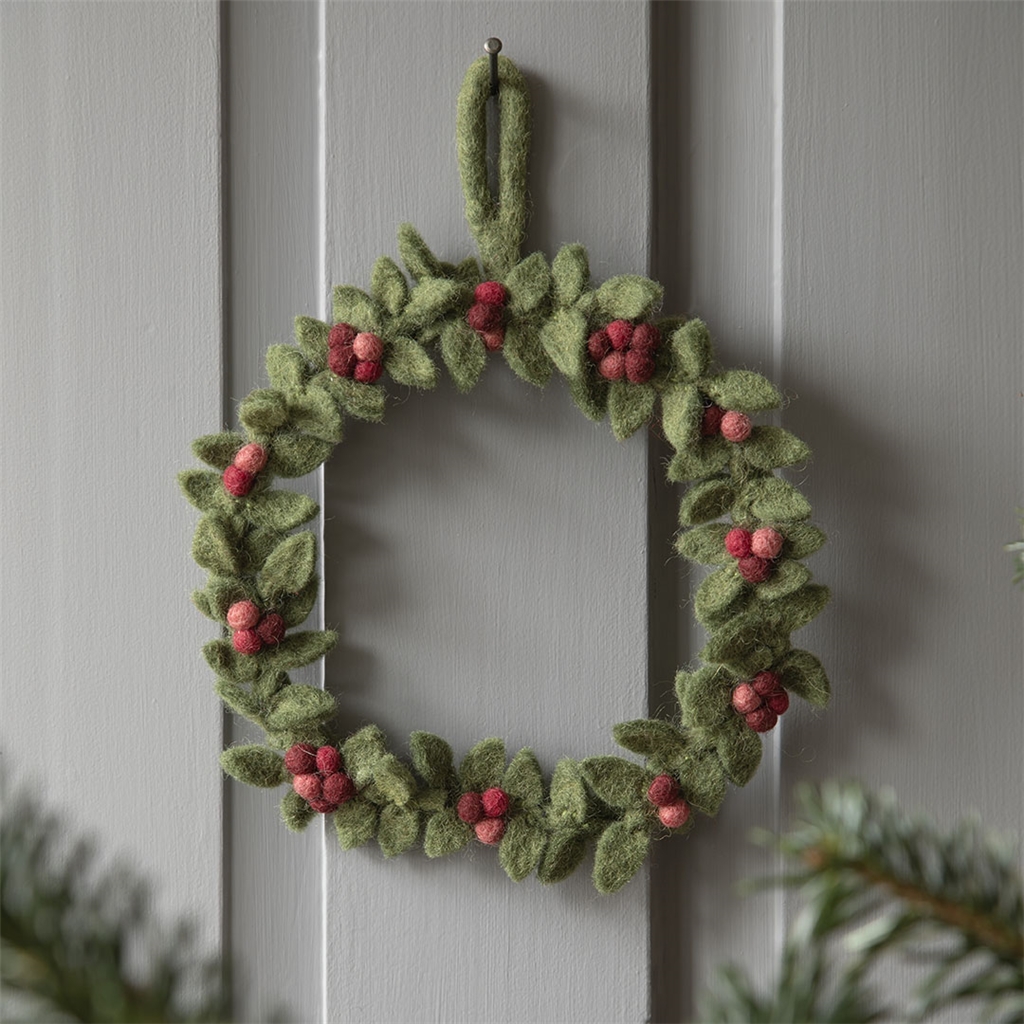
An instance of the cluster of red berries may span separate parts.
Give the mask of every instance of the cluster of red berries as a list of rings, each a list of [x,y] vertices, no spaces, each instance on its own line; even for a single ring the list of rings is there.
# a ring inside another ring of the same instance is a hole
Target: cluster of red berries
[[[338,750],[330,745],[316,748],[309,744],[295,744],[285,753],[284,760],[285,767],[293,776],[293,788],[316,812],[324,814],[333,812],[341,805],[356,795],[357,790],[353,781],[342,769],[342,760]]]
[[[642,323],[635,326],[626,320],[616,320],[590,335],[587,345],[588,354],[597,367],[599,374],[610,382],[624,378],[634,383],[647,383],[655,373],[654,356],[661,342],[661,336],[657,327],[650,323]]]
[[[737,443],[744,441],[750,436],[752,429],[752,422],[746,414],[736,411],[727,411],[712,402],[704,408],[700,430],[701,436],[710,437],[720,434],[730,442]]]
[[[508,292],[500,282],[488,281],[477,285],[474,291],[474,302],[467,314],[467,322],[482,338],[488,351],[496,351],[502,347],[504,339],[504,308],[508,300]]]
[[[725,537],[725,546],[728,553],[737,559],[737,567],[740,574],[748,583],[761,583],[768,579],[774,570],[775,560],[781,552],[784,540],[782,535],[770,527],[763,527],[752,532],[738,527],[730,530]]]
[[[334,325],[328,334],[328,364],[331,371],[341,377],[352,378],[361,383],[371,384],[378,380],[383,373],[384,367],[382,362],[384,349],[382,340],[375,334],[368,332],[357,332],[356,328],[347,323],[342,322]]]
[[[505,817],[509,811],[510,803],[508,795],[504,790],[498,787],[492,787],[481,793],[470,791],[461,795],[457,805],[457,814],[460,819],[473,827],[478,840],[489,845],[496,845],[501,841],[506,829]]]
[[[680,796],[679,783],[671,775],[661,774],[654,778],[648,789],[647,796],[649,801],[657,807],[659,820],[666,828],[675,829],[684,826],[690,817],[691,809],[687,801]]]
[[[233,630],[232,643],[236,651],[245,655],[253,655],[259,652],[263,646],[279,643],[285,637],[286,627],[282,616],[274,612],[265,613],[251,600],[243,600],[234,603],[229,607],[226,617],[228,626]]]
[[[770,731],[777,723],[778,717],[789,708],[789,697],[778,676],[771,671],[761,671],[752,681],[741,683],[734,688],[732,695],[732,706],[739,714],[743,715],[749,727],[760,733]]]
[[[266,465],[268,457],[266,449],[257,443],[248,443],[239,449],[235,456],[232,464],[226,468],[223,474],[223,484],[228,493],[236,497],[246,496],[253,486],[256,476]]]

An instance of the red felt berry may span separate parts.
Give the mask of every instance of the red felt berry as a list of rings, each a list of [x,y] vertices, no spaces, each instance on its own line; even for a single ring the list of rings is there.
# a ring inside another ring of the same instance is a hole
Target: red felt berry
[[[737,567],[742,577],[748,582],[757,584],[763,582],[769,578],[772,572],[772,562],[752,555],[738,559]]]
[[[483,302],[478,302],[469,308],[467,315],[467,321],[474,330],[481,332],[493,330],[501,326],[503,313],[501,306]]]
[[[272,612],[263,617],[256,629],[257,634],[263,643],[268,645],[280,643],[285,636],[286,628],[284,620],[281,615]]]
[[[719,433],[722,419],[725,413],[718,405],[712,404],[705,407],[702,417],[700,432],[701,436],[708,437],[717,435]]]
[[[226,619],[228,626],[234,630],[253,629],[259,621],[262,613],[255,603],[249,600],[242,600],[234,603],[228,608]]]
[[[232,465],[226,468],[223,474],[223,484],[227,492],[236,497],[241,497],[247,495],[251,489],[255,479],[254,475],[236,466]]]
[[[330,348],[328,355],[328,365],[331,371],[340,377],[347,378],[352,377],[358,361],[351,344]]]
[[[293,780],[293,788],[295,792],[308,801],[320,799],[322,795],[322,781],[319,775],[314,773],[296,775]]]
[[[741,715],[745,715],[758,709],[762,704],[762,699],[750,683],[744,682],[736,686],[733,691],[731,700],[733,708]]]
[[[679,787],[677,781],[669,774],[660,774],[651,782],[647,794],[649,801],[659,807],[665,807],[675,802],[679,794]]]
[[[613,351],[602,359],[598,366],[598,370],[601,376],[608,380],[612,381],[622,379],[625,373],[625,355],[621,352]]]
[[[727,552],[735,558],[745,558],[751,554],[751,542],[752,534],[748,530],[736,527],[728,531],[724,541]]]
[[[503,789],[496,787],[492,787],[482,793],[481,798],[483,813],[489,818],[496,818],[501,817],[507,813],[509,808],[509,797]]]
[[[685,825],[690,816],[690,807],[686,799],[680,798],[670,804],[662,807],[658,811],[658,818],[664,826],[671,829],[676,829]]]
[[[745,720],[750,728],[759,733],[763,733],[771,730],[777,723],[778,718],[777,714],[767,707],[763,706],[745,715]]]
[[[767,708],[777,715],[781,715],[787,711],[790,703],[788,692],[781,688],[765,696],[765,704]]]
[[[259,652],[262,647],[262,642],[256,630],[246,629],[234,631],[232,638],[232,643],[236,651],[244,655],[253,655]]]
[[[249,443],[241,447],[233,459],[233,465],[253,475],[257,474],[265,467],[268,456],[266,449],[262,445],[255,443]]]
[[[504,330],[500,328],[492,331],[481,332],[485,347],[489,351],[493,352],[501,349],[504,341]]]
[[[367,362],[358,362],[355,367],[354,376],[357,381],[366,384],[372,384],[380,378],[383,372],[383,364],[379,362],[365,361]]]
[[[764,527],[754,531],[751,540],[751,552],[759,557],[770,559],[776,558],[781,551],[784,539],[782,535],[772,528]]]
[[[322,788],[323,798],[337,805],[343,804],[356,795],[356,787],[352,779],[346,774],[342,772],[335,772],[324,777]]]
[[[758,695],[763,697],[778,690],[781,686],[779,677],[774,673],[766,670],[757,674],[752,681],[753,688]]]
[[[627,379],[634,383],[647,383],[655,373],[655,363],[653,358],[646,353],[632,350],[625,353],[625,372]]]
[[[358,333],[352,343],[353,352],[360,361],[376,362],[381,360],[383,355],[383,342],[377,335],[367,332]]]
[[[612,347],[617,351],[624,351],[629,347],[633,332],[633,325],[625,320],[617,320],[608,324],[605,329]]]
[[[496,845],[500,842],[505,832],[505,819],[500,818],[485,818],[477,822],[473,828],[479,841],[488,845]]]
[[[323,745],[318,748],[315,755],[316,769],[325,775],[329,775],[340,771],[341,767],[341,757],[337,748],[329,745]]]
[[[293,775],[303,775],[315,773],[317,762],[317,750],[310,744],[302,743],[291,746],[285,754],[284,759],[285,768]]]
[[[474,291],[474,298],[476,302],[499,306],[504,306],[508,298],[508,293],[504,286],[496,281],[487,281],[477,285]]]
[[[606,330],[602,329],[590,335],[587,345],[589,355],[594,362],[599,362],[612,351],[611,343]]]
[[[347,323],[339,322],[332,327],[328,336],[328,343],[329,349],[334,349],[344,347],[350,347],[358,333],[355,327]]]
[[[632,351],[653,355],[660,345],[661,337],[659,330],[654,324],[646,323],[641,323],[633,329],[630,347]]]
[[[744,441],[750,436],[752,428],[751,419],[744,413],[733,411],[727,411],[722,416],[719,429],[722,435],[731,442],[736,443]]]
[[[312,799],[307,801],[311,808],[318,813],[325,814],[334,812],[337,808],[337,804],[325,799]]]
[[[464,822],[468,824],[474,824],[480,821],[484,814],[480,793],[475,792],[467,792],[460,796],[457,806],[457,816]]]

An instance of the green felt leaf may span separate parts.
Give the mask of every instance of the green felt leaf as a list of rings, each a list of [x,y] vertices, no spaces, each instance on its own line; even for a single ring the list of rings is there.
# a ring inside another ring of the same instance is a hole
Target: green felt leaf
[[[178,479],[182,492],[192,505],[203,512],[211,512],[223,507],[222,495],[224,491],[221,473],[204,470],[191,469],[179,472]]]
[[[318,596],[319,588],[319,579],[315,577],[297,594],[287,596],[279,600],[276,607],[277,612],[281,615],[285,623],[286,628],[292,629],[302,624],[309,615]]]
[[[572,824],[582,824],[587,818],[590,803],[579,762],[567,758],[560,760],[557,764],[552,777],[549,799],[550,805],[550,815],[555,822],[563,825]]]
[[[585,369],[585,348],[587,340],[587,322],[585,316],[576,309],[559,309],[545,324],[540,335],[541,345],[557,368],[566,377],[573,381],[582,376]]]
[[[387,755],[386,740],[382,731],[375,725],[371,724],[362,728],[347,739],[343,744],[341,749],[346,771],[360,789],[372,781],[375,768],[378,762]]]
[[[433,814],[428,820],[424,837],[424,851],[428,857],[435,858],[447,855],[464,847],[473,837],[473,829],[458,818],[455,810],[450,808]]]
[[[373,779],[380,793],[389,801],[400,806],[406,805],[417,790],[417,784],[409,768],[393,754],[388,753],[376,761],[373,770]]]
[[[295,339],[304,355],[314,367],[322,368],[326,366],[329,349],[328,341],[331,325],[307,316],[297,316],[294,322]]]
[[[695,728],[718,729],[731,715],[731,698],[733,679],[721,666],[703,666],[692,673],[681,669],[676,675],[675,688],[680,705],[683,722]]]
[[[777,563],[770,579],[756,586],[756,597],[762,601],[775,601],[784,596],[795,591],[807,583],[811,578],[811,572],[800,562],[788,559],[784,559]]]
[[[593,875],[593,882],[600,893],[609,894],[616,892],[632,878],[642,865],[648,853],[650,837],[648,832],[621,821],[615,821],[606,828],[597,843]]]
[[[748,463],[758,469],[767,470],[806,463],[810,456],[810,448],[794,435],[782,428],[771,426],[757,426],[752,429],[750,437],[741,446],[742,453]]]
[[[284,394],[276,389],[256,389],[243,399],[238,408],[239,419],[248,431],[257,435],[269,435],[288,422],[288,405]]]
[[[734,606],[747,590],[745,582],[733,566],[728,566],[713,573],[704,579],[698,589],[694,601],[695,617],[703,624],[709,627],[715,627],[723,618],[735,612]]]
[[[451,322],[445,326],[441,339],[441,354],[450,375],[458,390],[464,393],[472,389],[478,381],[486,363],[487,352],[482,339],[464,320],[458,319]]]
[[[442,788],[432,788],[419,790],[411,803],[422,810],[432,813],[442,810],[448,805],[449,793],[448,787]]]
[[[705,662],[722,664],[737,676],[751,676],[770,667],[788,646],[788,630],[763,613],[764,605],[757,605],[755,611],[736,616],[715,630],[699,655]]]
[[[547,837],[545,831],[522,817],[515,817],[509,821],[499,849],[499,860],[507,875],[514,881],[519,882],[528,876],[539,863],[544,852]]]
[[[235,456],[246,440],[242,434],[232,431],[228,431],[214,434],[204,435],[192,441],[192,450],[196,457],[216,469],[222,471],[231,465]]]
[[[385,356],[385,369],[389,376],[397,383],[424,389],[435,388],[437,381],[437,368],[427,352],[415,341],[407,337],[398,337],[390,345]]]
[[[570,394],[574,402],[588,418],[596,422],[602,421],[606,412],[608,399],[608,383],[594,376],[584,373],[574,379],[570,379],[568,383]]]
[[[702,564],[730,564],[733,560],[724,547],[724,539],[731,526],[725,522],[695,527],[680,534],[675,543],[675,549],[680,555]]]
[[[781,523],[802,520],[810,516],[811,510],[809,503],[793,485],[777,477],[769,476],[749,481],[743,488],[734,507],[733,516],[737,521],[748,522]]]
[[[698,319],[691,319],[682,326],[673,331],[670,337],[670,346],[673,370],[685,380],[695,380],[706,375],[711,362],[712,351],[710,333],[704,322]]]
[[[337,634],[332,631],[311,630],[292,633],[268,651],[265,657],[268,667],[282,671],[288,671],[317,661],[328,653],[337,643]]]
[[[508,308],[515,318],[535,313],[548,296],[552,285],[551,272],[543,253],[535,252],[528,256],[513,267],[504,282],[509,294]]]
[[[225,621],[226,613],[231,604],[241,600],[258,598],[254,588],[250,588],[240,579],[234,576],[210,576],[205,591],[211,610],[221,622]]]
[[[650,781],[648,774],[643,768],[636,764],[615,756],[599,756],[584,759],[580,764],[584,779],[600,800],[613,807],[634,807],[642,804]]]
[[[373,837],[377,828],[378,808],[367,800],[356,798],[341,805],[334,813],[335,828],[341,848],[346,851],[363,845]]]
[[[291,789],[282,799],[280,806],[281,819],[292,832],[302,832],[317,814],[305,800]]]
[[[449,275],[455,280],[467,287],[473,288],[482,281],[480,265],[475,257],[467,257],[458,263]]]
[[[309,375],[309,367],[306,359],[301,351],[292,345],[271,345],[266,352],[266,366],[270,382],[273,388],[287,390],[301,387]]]
[[[215,685],[215,691],[229,708],[238,714],[250,720],[256,721],[262,718],[263,708],[261,701],[250,692],[237,684],[225,679],[218,679]]]
[[[343,418],[334,399],[320,387],[309,387],[292,397],[289,402],[290,423],[295,429],[327,442],[338,443],[343,439]]]
[[[693,807],[709,815],[715,815],[726,794],[727,785],[724,770],[714,750],[707,749],[702,751],[695,751],[684,759],[678,770],[681,789],[684,796]]]
[[[556,255],[552,263],[553,298],[556,305],[563,308],[573,305],[578,299],[589,282],[589,266],[587,253],[585,247],[579,244],[571,244],[562,247]]]
[[[502,352],[510,368],[522,379],[541,388],[546,385],[552,375],[552,365],[540,341],[540,332],[532,326],[518,322],[512,322],[506,327]]]
[[[390,804],[381,809],[377,830],[377,841],[385,857],[392,857],[405,852],[415,843],[419,835],[420,825],[420,815],[417,809]]]
[[[260,593],[271,606],[280,595],[297,593],[305,587],[314,576],[316,564],[316,539],[312,532],[304,531],[281,540],[267,559],[260,572],[258,584]]]
[[[331,694],[319,688],[306,685],[292,684],[283,688],[271,702],[271,709],[266,716],[267,728],[277,731],[289,730],[319,724],[333,717],[336,711],[336,702]]]
[[[198,589],[193,591],[190,597],[195,607],[203,614],[215,621],[219,621],[221,617],[213,607],[206,592]]]
[[[762,743],[759,735],[747,726],[743,718],[734,713],[716,735],[716,747],[719,760],[728,778],[736,785],[744,786],[752,779],[758,768],[762,757]]]
[[[250,497],[244,508],[245,515],[254,525],[281,532],[293,529],[314,518],[319,512],[319,505],[307,496],[296,492],[284,490],[269,490]]]
[[[260,672],[251,685],[251,693],[266,706],[272,704],[275,696],[290,685],[289,675],[283,671],[269,668]]]
[[[720,436],[712,438],[702,438],[693,448],[680,450],[670,461],[666,476],[670,482],[679,483],[705,478],[720,472],[728,465],[731,453],[729,442]]]
[[[389,256],[381,256],[375,261],[371,275],[371,293],[374,300],[395,318],[400,314],[408,300],[409,290],[405,277],[395,262]]]
[[[699,429],[704,407],[703,398],[698,388],[690,384],[676,384],[670,386],[663,392],[661,410],[663,431],[668,441],[678,450],[694,446],[700,443]]]
[[[827,587],[815,584],[806,585],[769,605],[776,620],[782,624],[789,631],[795,631],[809,622],[821,612],[830,599],[830,592]]]
[[[475,745],[466,755],[459,768],[459,779],[464,791],[482,792],[487,789],[501,785],[505,769],[505,750],[504,741],[499,738],[488,738]]]
[[[738,492],[737,485],[727,477],[716,477],[696,483],[688,489],[680,504],[679,523],[683,526],[705,523],[724,515],[732,506]]]
[[[539,806],[544,800],[544,783],[542,770],[532,750],[523,747],[513,758],[505,772],[501,787],[523,807],[528,808]]]
[[[192,555],[197,564],[215,574],[226,576],[238,574],[241,566],[238,538],[230,526],[222,517],[214,515],[204,515],[199,520],[194,534],[192,546]]]
[[[418,232],[411,224],[405,223],[398,227],[398,247],[401,258],[411,276],[417,281],[426,278],[443,276],[441,263],[428,247]]]
[[[598,312],[608,321],[619,319],[638,321],[648,319],[661,300],[664,291],[658,283],[637,275],[620,275],[607,280],[596,290],[596,304]]]
[[[244,557],[245,573],[250,573],[257,567],[263,564],[281,540],[281,532],[277,530],[260,526],[251,529],[245,532],[242,545]]]
[[[785,689],[816,707],[827,707],[831,694],[830,684],[821,662],[812,653],[794,648],[786,654],[774,667]]]
[[[229,747],[220,755],[220,763],[225,772],[241,782],[257,787],[270,788],[282,784],[288,777],[281,755],[265,746],[254,744]]]
[[[617,743],[626,749],[659,764],[665,764],[680,756],[686,745],[685,736],[671,723],[658,719],[641,719],[620,723],[614,726],[613,734]]]
[[[204,658],[217,675],[237,683],[252,682],[260,672],[260,666],[257,658],[240,655],[233,648],[230,642],[224,639],[215,639],[208,642],[202,647]]]
[[[288,478],[300,477],[312,472],[329,457],[333,449],[333,444],[307,435],[289,431],[281,431],[275,434],[269,450],[268,471],[275,475]]]
[[[608,411],[613,433],[618,441],[624,440],[649,421],[653,412],[657,393],[650,384],[636,384],[622,380],[611,383],[608,400]]]
[[[814,526],[804,523],[788,525],[785,530],[786,542],[782,551],[790,557],[798,559],[807,557],[822,547],[827,539],[823,531]]]
[[[410,749],[414,768],[429,786],[445,789],[451,788],[455,780],[455,775],[452,749],[446,741],[435,735],[417,730],[410,735]]]
[[[748,370],[728,370],[718,375],[706,378],[701,385],[713,401],[724,409],[750,413],[776,409],[781,403],[781,397],[774,385],[761,375]]]
[[[349,285],[337,285],[333,290],[333,318],[336,323],[347,323],[361,332],[381,333],[383,322],[382,309],[370,296],[360,289]]]
[[[551,884],[564,880],[572,874],[584,859],[586,852],[586,839],[584,834],[574,829],[568,828],[555,830],[550,836],[538,872],[538,877],[542,883]]]
[[[412,289],[408,302],[399,321],[403,331],[415,331],[443,318],[448,313],[455,310],[464,300],[464,288],[455,281],[442,278],[429,278],[423,280]]]
[[[385,395],[381,386],[357,382],[353,379],[339,377],[328,370],[316,377],[312,383],[316,386],[322,388],[347,412],[352,416],[370,422],[378,422],[383,419],[385,410]]]

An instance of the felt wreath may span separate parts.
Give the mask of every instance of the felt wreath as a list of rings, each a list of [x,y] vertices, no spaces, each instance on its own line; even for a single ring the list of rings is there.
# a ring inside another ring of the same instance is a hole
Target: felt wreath
[[[780,394],[766,378],[746,370],[713,371],[709,331],[699,319],[655,317],[663,289],[648,278],[626,274],[592,286],[585,248],[567,244],[550,263],[541,252],[519,259],[525,227],[529,102],[524,79],[511,60],[499,58],[499,190],[492,199],[486,176],[488,60],[470,66],[458,99],[458,150],[467,219],[481,253],[456,265],[438,260],[411,225],[399,228],[398,248],[412,283],[386,255],[374,263],[369,293],[349,285],[334,288],[332,324],[299,316],[295,345],[273,345],[265,356],[270,386],[252,391],[237,408],[243,431],[201,436],[192,449],[211,469],[180,473],[184,494],[201,512],[191,553],[210,576],[192,601],[225,631],[203,647],[224,703],[265,731],[265,743],[229,747],[220,758],[225,772],[252,786],[289,787],[280,804],[285,824],[299,832],[318,814],[331,814],[344,850],[375,840],[388,858],[421,844],[429,858],[450,854],[472,842],[495,846],[506,873],[517,882],[535,871],[542,882],[557,882],[574,872],[595,840],[594,883],[603,894],[618,890],[643,863],[652,838],[690,828],[693,810],[713,816],[731,783],[745,785],[759,767],[763,733],[773,728],[794,694],[820,707],[829,699],[829,684],[818,658],[791,645],[790,635],[818,614],[830,596],[801,561],[825,543],[802,494],[773,471],[808,460],[806,444],[779,427],[752,424],[751,416],[780,406]],[[432,733],[412,732],[409,760],[397,756],[376,724],[339,739],[327,728],[337,706],[328,691],[290,682],[288,671],[323,658],[337,640],[331,631],[301,630],[318,594],[315,534],[294,531],[320,513],[310,498],[272,485],[316,470],[342,439],[345,416],[380,422],[386,409],[385,382],[428,389],[438,381],[437,353],[460,391],[474,387],[489,355],[499,353],[524,381],[543,387],[555,371],[564,375],[575,403],[592,420],[608,419],[619,441],[653,420],[676,451],[666,471],[669,481],[689,484],[681,500],[676,550],[688,559],[715,567],[695,592],[695,614],[708,633],[699,666],[677,673],[677,716],[623,722],[613,729],[617,742],[644,762],[609,755],[560,760],[548,780],[529,748],[508,759],[502,739],[485,738],[456,763],[449,743]]]

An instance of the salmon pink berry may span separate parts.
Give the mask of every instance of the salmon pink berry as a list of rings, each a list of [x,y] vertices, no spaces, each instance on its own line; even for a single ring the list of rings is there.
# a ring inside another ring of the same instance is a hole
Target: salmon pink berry
[[[266,465],[268,458],[268,454],[265,448],[257,443],[249,443],[241,447],[236,454],[233,461],[234,466],[253,475],[258,474]]]
[[[720,423],[720,433],[729,441],[735,443],[744,441],[751,435],[752,425],[750,418],[745,414],[734,411],[728,411],[723,414]]]
[[[486,845],[497,845],[504,836],[506,826],[503,818],[485,818],[475,823],[474,830],[478,840]]]
[[[384,351],[383,341],[373,332],[358,332],[353,325],[341,322],[334,325],[328,335],[328,366],[337,376],[354,379],[361,383],[372,384],[383,374],[384,367],[382,362]]]
[[[229,627],[235,630],[242,629],[254,629],[259,621],[262,613],[258,606],[250,600],[242,600],[234,603],[229,607],[226,616],[226,620]]]
[[[691,811],[688,803],[684,798],[679,798],[670,804],[660,807],[658,814],[659,819],[666,828],[675,829],[683,827],[689,819]]]
[[[750,552],[757,557],[768,559],[775,559],[781,551],[783,544],[783,538],[781,534],[768,526],[754,531],[750,544]]]

